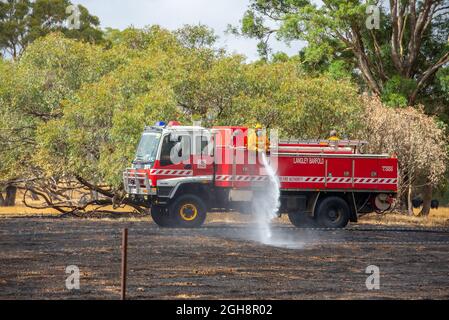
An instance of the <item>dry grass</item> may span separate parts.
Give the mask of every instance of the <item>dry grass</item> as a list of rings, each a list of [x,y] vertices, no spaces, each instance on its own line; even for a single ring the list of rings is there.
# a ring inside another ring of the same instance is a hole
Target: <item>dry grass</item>
[[[371,224],[392,226],[399,225],[437,227],[449,227],[449,207],[444,207],[437,210],[432,210],[428,217],[418,217],[419,210],[415,210],[415,216],[410,216],[397,213],[392,213],[383,215],[371,214],[365,216],[360,219],[359,223],[364,224]],[[29,217],[42,216],[55,217],[61,214],[54,209],[32,209],[25,206],[21,203],[21,198],[18,198],[17,205],[13,207],[0,207],[0,218],[15,217]],[[209,223],[246,223],[252,221],[251,216],[231,213],[209,214],[207,221]],[[117,213],[118,218],[122,212],[132,212],[132,208],[122,208],[115,210],[110,206],[102,209]],[[285,216],[276,221],[280,223],[289,223],[288,218]],[[132,220],[151,219],[149,218],[132,218],[124,217],[123,220]]]
[[[61,213],[54,209],[33,209],[25,206],[22,202],[22,200],[17,199],[16,206],[12,207],[0,207],[0,218],[5,217],[17,217],[15,216],[25,217],[42,216],[55,217],[61,214]],[[134,211],[131,207],[127,207],[115,209],[111,206],[106,206],[101,209],[107,211],[115,212],[119,215],[121,213],[129,212],[130,213]],[[36,206],[40,206],[40,203],[27,200],[31,204]],[[87,210],[93,210],[97,207],[91,206],[93,207],[87,207]]]
[[[40,216],[56,216],[59,214],[56,210],[48,209],[37,210],[28,208],[22,205],[17,205],[13,207],[0,207],[0,217],[21,216],[25,217]]]
[[[28,207],[24,205],[23,200],[23,191],[18,191],[16,198],[16,206],[12,207],[0,207],[0,218],[5,217],[34,217],[38,216],[43,217],[56,217],[62,214],[54,209],[33,209]],[[116,209],[113,208],[113,206],[100,207],[102,211],[108,211],[113,213],[117,213],[117,217],[121,214],[134,212],[134,209],[130,207],[123,207]],[[26,200],[29,205],[36,207],[42,207],[43,202],[39,200],[32,200],[29,196]],[[96,206],[90,206],[86,208],[86,211],[92,211],[99,208]],[[75,194],[75,200],[79,195]]]
[[[422,226],[425,227],[449,227],[449,208],[444,207],[437,210],[431,210],[430,215],[426,217],[422,217],[418,216],[419,210],[414,210],[415,215],[413,216],[403,215],[405,214],[394,213],[383,215],[372,214],[362,217],[359,222],[363,224],[374,224],[391,226],[398,225]]]

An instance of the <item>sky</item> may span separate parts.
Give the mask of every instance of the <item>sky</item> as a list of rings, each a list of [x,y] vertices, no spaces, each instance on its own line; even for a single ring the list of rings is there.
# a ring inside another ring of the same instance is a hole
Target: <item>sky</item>
[[[204,24],[214,29],[219,36],[218,46],[226,48],[230,52],[241,53],[248,57],[249,62],[258,58],[257,49],[257,40],[237,37],[225,34],[228,24],[238,25],[249,4],[249,0],[125,0],[71,0],[75,4],[82,4],[93,14],[100,18],[101,26],[122,29],[131,26],[139,28],[149,25],[157,24],[170,30],[174,30],[186,24]],[[290,55],[296,54],[302,46],[299,42],[292,43],[290,47],[283,43],[273,40],[270,44],[274,52],[283,51]]]

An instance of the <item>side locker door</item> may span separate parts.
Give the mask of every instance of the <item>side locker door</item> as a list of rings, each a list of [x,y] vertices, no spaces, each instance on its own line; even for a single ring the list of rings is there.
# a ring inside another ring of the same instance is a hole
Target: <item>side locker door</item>
[[[355,162],[354,185],[355,189],[362,190],[377,190],[378,186],[378,178],[379,174],[378,167],[379,169],[378,159],[374,158],[356,158]]]
[[[328,163],[327,182],[327,188],[332,189],[349,189],[352,187],[353,175],[353,166],[352,159],[348,158],[327,158]]]

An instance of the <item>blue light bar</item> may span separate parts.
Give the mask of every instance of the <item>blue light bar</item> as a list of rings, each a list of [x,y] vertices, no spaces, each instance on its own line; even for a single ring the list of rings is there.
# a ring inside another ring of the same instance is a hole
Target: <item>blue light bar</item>
[[[160,121],[156,122],[155,126],[160,127],[165,127],[166,125],[167,124],[163,121]]]

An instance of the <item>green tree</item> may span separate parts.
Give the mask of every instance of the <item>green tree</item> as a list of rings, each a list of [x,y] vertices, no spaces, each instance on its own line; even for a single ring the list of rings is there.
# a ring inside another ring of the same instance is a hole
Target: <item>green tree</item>
[[[33,158],[34,163],[44,170],[46,176],[65,176],[77,180],[83,186],[96,191],[109,199],[101,203],[111,204],[116,201],[126,203],[121,194],[122,188],[121,173],[131,162],[143,128],[159,119],[182,119],[182,115],[179,111],[172,86],[176,84],[183,74],[180,62],[183,56],[183,48],[177,42],[175,37],[167,31],[155,27],[145,31],[145,37],[151,45],[140,51],[140,54],[96,81],[85,85],[74,95],[64,100],[61,109],[62,115],[39,126],[37,137],[38,148]],[[64,203],[63,210],[72,210],[73,206]],[[116,43],[116,48],[125,48]]]
[[[332,126],[340,128],[342,132],[351,132],[349,116],[354,115],[360,106],[356,88],[347,81],[338,82],[326,77],[316,79],[308,78],[291,62],[245,64],[243,56],[227,55],[209,48],[189,48],[179,41],[176,35],[156,26],[142,30],[129,30],[125,33],[114,33],[112,49],[117,51],[119,56],[124,52],[132,52],[132,58],[96,81],[85,83],[73,94],[62,100],[58,116],[40,124],[37,130],[36,140],[37,146],[31,158],[34,165],[40,168],[46,177],[71,177],[83,186],[98,192],[107,198],[96,204],[122,203],[127,201],[123,196],[121,173],[132,161],[136,146],[144,126],[159,120],[175,119],[187,124],[194,118],[204,120],[205,125],[228,124],[252,125],[259,121],[272,128],[284,128],[284,133],[305,136],[324,137]],[[63,210],[83,209],[82,206],[59,202]],[[313,124],[320,120],[320,126]],[[326,114],[325,120],[320,116]]]
[[[408,89],[400,93],[411,106],[429,96],[429,92],[433,87],[436,73],[449,62],[449,0],[424,0],[420,1],[410,0],[405,1],[391,0],[387,6],[381,1],[366,1],[354,0],[348,1],[326,0],[319,6],[308,0],[252,0],[249,10],[245,13],[240,30],[243,35],[259,39],[264,43],[273,34],[286,41],[297,40],[305,40],[308,44],[301,54],[305,62],[312,63],[345,59],[359,70],[367,87],[374,93],[380,96],[391,81],[396,82],[403,79],[407,83],[400,87]],[[378,6],[380,14],[380,29],[368,28],[367,23],[371,18],[369,13],[370,5]],[[278,28],[270,28],[269,20],[277,22]]]
[[[197,25],[185,25],[179,29],[174,32],[178,39],[182,45],[188,48],[194,49],[203,48],[212,48],[218,39],[218,37],[215,33],[214,30],[202,24]]]
[[[19,61],[1,63],[0,72],[0,129],[0,186],[20,186],[29,185],[34,182],[42,183],[44,169],[33,161],[37,146],[36,133],[39,127],[48,121],[60,118],[62,114],[61,106],[63,101],[73,96],[78,89],[85,84],[95,82],[120,64],[122,60],[110,51],[104,51],[102,47],[64,38],[61,34],[51,34],[46,37],[39,39],[29,46]]]
[[[175,119],[187,124],[193,119],[203,119],[205,125],[253,125],[259,122],[270,128],[281,128],[283,135],[301,138],[325,138],[332,127],[350,136],[356,129],[361,107],[356,86],[344,78],[337,80],[329,76],[311,77],[292,59],[281,58],[274,62],[261,61],[247,64],[244,57],[207,47],[191,47],[180,41],[178,35],[156,26],[144,29],[110,30],[106,32],[108,48],[64,38],[61,34],[52,34],[37,40],[26,49],[20,60],[0,63],[0,122],[4,130],[0,138],[0,175],[3,185],[16,185],[38,195],[47,207],[56,208],[62,212],[82,211],[90,205],[101,206],[131,203],[124,197],[121,173],[131,163],[143,127],[158,120]],[[102,195],[81,203],[69,194],[75,189],[78,195],[93,191]]]
[[[100,23],[98,18],[90,14],[86,8],[80,5],[78,6],[79,14],[69,10],[72,3],[68,0],[38,0],[34,1],[26,0],[6,0],[0,2],[0,51],[11,57],[15,58],[19,57],[26,47],[33,41],[52,32],[58,31],[70,38],[78,39],[94,43],[102,41],[102,32],[99,28]],[[75,15],[79,15],[79,26],[69,27],[68,22],[74,22]]]

